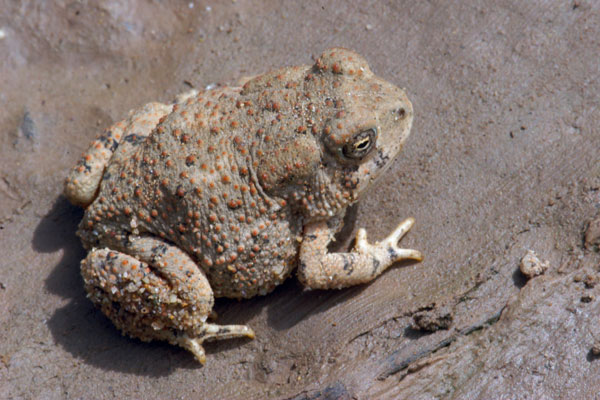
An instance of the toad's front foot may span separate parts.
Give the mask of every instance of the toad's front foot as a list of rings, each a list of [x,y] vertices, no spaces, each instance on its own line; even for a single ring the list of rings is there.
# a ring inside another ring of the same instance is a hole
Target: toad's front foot
[[[380,273],[395,262],[406,259],[410,259],[420,261],[424,260],[421,252],[413,249],[403,249],[398,247],[398,243],[403,236],[408,232],[415,222],[414,218],[408,218],[400,223],[396,229],[382,241],[372,245],[368,243],[366,230],[362,228],[358,230],[356,237],[355,251],[361,254],[369,255],[379,262],[379,271]]]
[[[398,242],[408,231],[414,223],[414,219],[410,218],[404,221],[385,239],[372,245],[367,242],[365,229],[360,229],[357,234],[355,247],[351,253],[328,253],[327,246],[333,236],[332,230],[328,227],[326,222],[319,222],[306,226],[300,253],[300,264],[298,270],[298,276],[302,283],[309,288],[318,289],[342,288],[372,281],[396,261],[410,259],[421,261],[423,257],[419,251],[410,249],[402,249],[398,247]]]

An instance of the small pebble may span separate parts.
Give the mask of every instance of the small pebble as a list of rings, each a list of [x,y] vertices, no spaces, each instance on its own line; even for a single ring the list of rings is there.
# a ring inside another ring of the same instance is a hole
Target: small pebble
[[[583,303],[589,303],[593,301],[594,300],[594,296],[589,294],[585,294],[587,295],[583,295],[580,300]]]
[[[586,274],[583,280],[585,287],[588,289],[594,288],[598,282],[598,276],[594,274],[588,274],[590,273]]]
[[[540,275],[544,273],[549,266],[549,261],[543,261],[545,262],[540,261],[535,252],[529,249],[527,253],[521,260],[520,265],[520,271],[529,279]]]
[[[585,247],[588,249],[592,249],[596,248],[597,251],[600,241],[600,217],[599,217],[589,222],[585,235]]]

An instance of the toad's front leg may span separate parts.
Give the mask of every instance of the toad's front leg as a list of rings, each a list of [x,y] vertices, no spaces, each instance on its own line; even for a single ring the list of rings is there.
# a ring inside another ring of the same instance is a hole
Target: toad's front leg
[[[298,270],[299,279],[305,286],[315,289],[321,289],[342,288],[368,282],[374,279],[395,262],[404,259],[422,260],[422,254],[416,250],[398,248],[397,243],[408,231],[414,223],[414,219],[410,218],[404,221],[385,239],[372,245],[367,242],[365,229],[360,229],[357,234],[355,247],[351,253],[328,253],[327,246],[333,237],[333,232],[325,222],[314,223],[306,226],[300,252],[300,264]]]

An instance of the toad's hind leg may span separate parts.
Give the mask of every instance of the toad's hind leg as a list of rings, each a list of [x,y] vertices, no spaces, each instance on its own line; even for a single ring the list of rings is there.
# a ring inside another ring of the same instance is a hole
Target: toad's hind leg
[[[130,240],[128,244],[117,251],[106,248],[92,250],[81,264],[81,270],[88,296],[113,322],[122,332],[145,341],[164,340],[183,347],[192,352],[198,361],[205,363],[205,355],[202,343],[207,340],[224,339],[238,337],[254,337],[254,333],[249,327],[241,325],[219,325],[207,323],[206,320],[213,307],[213,293],[205,276],[188,255],[176,247],[154,238],[137,237]]]
[[[64,195],[74,204],[86,207],[94,200],[106,166],[123,138],[133,135],[140,137],[149,135],[160,119],[171,111],[172,106],[159,103],[149,103],[140,109],[131,111],[128,118],[113,125],[103,134],[96,139],[84,153],[79,161],[69,174],[65,182]]]

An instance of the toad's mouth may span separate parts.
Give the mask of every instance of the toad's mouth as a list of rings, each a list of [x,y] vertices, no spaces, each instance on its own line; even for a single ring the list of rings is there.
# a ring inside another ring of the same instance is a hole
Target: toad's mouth
[[[392,157],[390,153],[385,151],[382,149],[376,149],[371,156],[369,160],[361,165],[357,171],[357,175],[359,178],[358,183],[355,189],[355,196],[353,196],[356,200],[363,195],[372,184],[380,179],[390,167],[392,163]]]

